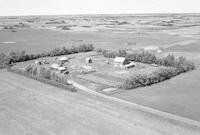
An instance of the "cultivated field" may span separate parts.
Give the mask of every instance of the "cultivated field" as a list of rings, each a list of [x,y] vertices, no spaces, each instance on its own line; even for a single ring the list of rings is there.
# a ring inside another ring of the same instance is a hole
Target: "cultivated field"
[[[66,91],[19,75],[0,70],[1,77],[0,80],[0,120],[0,134],[7,135],[35,134],[40,135],[63,135],[70,134],[95,135],[114,134],[112,135],[124,134],[151,135],[172,134],[177,134],[186,135],[190,134],[195,135],[199,135],[199,129],[179,126],[161,118],[148,114],[126,104],[121,104],[101,98],[79,91],[75,93]]]

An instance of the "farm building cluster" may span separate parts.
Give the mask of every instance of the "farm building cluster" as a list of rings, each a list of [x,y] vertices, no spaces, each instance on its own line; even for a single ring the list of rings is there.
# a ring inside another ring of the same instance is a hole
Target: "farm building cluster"
[[[15,67],[21,68],[21,69],[26,67],[31,64],[33,64],[37,66],[38,67],[43,67],[61,75],[65,75],[72,80],[74,79],[75,81],[82,80],[89,82],[91,82],[96,85],[97,84],[101,86],[107,86],[108,88],[113,87],[115,87],[119,85],[128,77],[133,75],[142,73],[146,74],[158,69],[161,66],[141,63],[133,61],[131,61],[124,57],[107,58],[105,57],[101,54],[94,52],[88,52],[86,53],[80,53],[68,55],[60,57],[50,57],[40,58],[36,60],[28,61],[20,63],[18,63]]]
[[[73,63],[73,59],[71,60],[67,57],[64,56],[62,57],[55,58],[55,62],[50,64],[50,69],[55,71],[57,73],[67,74],[69,73],[68,66],[73,68],[73,65],[70,65],[70,63]],[[123,57],[118,57],[114,58],[111,62],[111,60],[105,59],[106,60],[102,61],[102,64],[107,64],[114,63],[114,67],[118,67],[126,69],[128,69],[136,66],[136,63],[132,61],[129,61],[127,58]],[[94,62],[93,59],[89,57],[85,58],[85,65],[80,66],[83,68],[82,70],[79,71],[82,73],[85,73],[85,71],[86,70],[90,71],[93,69],[92,65],[91,65],[92,63],[95,64],[95,60]],[[40,60],[36,60],[35,63],[36,66],[38,66],[42,64],[42,63],[47,64],[49,64],[49,62],[45,60],[39,61]],[[83,69],[85,69],[84,71]],[[90,65],[87,65],[88,64]]]

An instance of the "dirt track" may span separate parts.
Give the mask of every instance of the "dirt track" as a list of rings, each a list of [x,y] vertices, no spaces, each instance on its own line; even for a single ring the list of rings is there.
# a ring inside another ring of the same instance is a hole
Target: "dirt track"
[[[79,91],[75,93],[62,90],[58,88],[41,83],[37,81],[2,70],[0,70],[0,135],[20,135],[24,134],[43,135],[55,135],[78,134],[93,135],[98,134],[102,135],[111,134],[115,135],[119,134],[150,135],[159,135],[163,134],[170,135],[199,135],[200,131],[193,128],[189,128],[178,126],[167,121],[159,119],[155,116],[149,115],[128,105],[121,105],[115,102],[110,101]]]

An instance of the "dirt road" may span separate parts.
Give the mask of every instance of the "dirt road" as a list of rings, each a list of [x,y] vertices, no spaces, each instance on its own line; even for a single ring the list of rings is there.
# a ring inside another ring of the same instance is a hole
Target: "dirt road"
[[[129,105],[120,104],[113,101],[108,100],[85,93],[81,91],[75,92],[75,93],[67,91],[42,83],[16,74],[10,73],[4,70],[0,70],[0,135],[50,135],[71,135],[75,134],[88,135],[116,135],[120,134],[125,135],[175,135],[199,135],[200,131],[196,128],[181,126],[171,123],[166,120],[160,119],[155,116],[150,115]]]

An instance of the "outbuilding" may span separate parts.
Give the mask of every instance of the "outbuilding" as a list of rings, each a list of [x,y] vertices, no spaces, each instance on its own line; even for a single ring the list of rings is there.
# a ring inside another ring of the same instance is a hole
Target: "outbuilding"
[[[52,69],[56,69],[61,66],[57,64],[51,64],[50,68]]]
[[[86,58],[85,61],[87,63],[92,63],[92,59],[90,58]]]
[[[68,71],[66,67],[63,67],[57,64],[52,64],[50,67],[51,69],[59,73],[68,73]]]
[[[36,66],[41,65],[41,62],[37,60],[36,59],[35,64]]]
[[[130,63],[128,59],[124,57],[116,57],[114,60],[114,62],[118,64],[125,65]]]
[[[68,73],[67,68],[63,67],[59,67],[55,70],[59,73]]]
[[[66,57],[61,57],[57,58],[57,61],[60,62],[58,63],[62,65],[63,64],[69,61],[70,60]]]
[[[136,66],[136,63],[134,62],[130,62],[130,63],[123,66],[125,69],[131,68]]]

